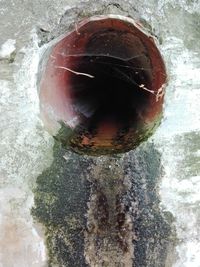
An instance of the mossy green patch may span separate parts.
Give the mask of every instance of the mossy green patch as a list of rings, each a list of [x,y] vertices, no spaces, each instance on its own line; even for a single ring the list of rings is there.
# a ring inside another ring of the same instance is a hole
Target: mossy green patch
[[[83,266],[87,266],[85,262],[83,243],[86,221],[85,217],[89,192],[89,183],[84,178],[84,172],[86,172],[89,163],[84,158],[69,152],[67,161],[65,158],[66,150],[63,149],[57,141],[54,147],[54,159],[52,165],[37,178],[36,185],[34,192],[34,200],[35,204],[31,211],[34,218],[45,226],[46,243],[47,245],[49,256],[49,267],[62,266],[68,266],[72,267]]]

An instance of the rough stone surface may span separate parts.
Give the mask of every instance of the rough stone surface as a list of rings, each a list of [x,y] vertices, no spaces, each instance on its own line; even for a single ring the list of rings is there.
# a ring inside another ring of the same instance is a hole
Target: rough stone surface
[[[161,267],[171,266],[168,262],[168,257],[175,242],[175,235],[172,228],[170,217],[160,211],[157,189],[161,172],[160,156],[152,144],[146,145],[137,150],[118,157],[101,157],[97,158],[78,155],[62,149],[56,142],[54,153],[54,160],[51,166],[37,178],[37,185],[35,189],[35,206],[32,211],[35,218],[45,226],[46,240],[49,253],[49,266],[88,266],[110,266]]]

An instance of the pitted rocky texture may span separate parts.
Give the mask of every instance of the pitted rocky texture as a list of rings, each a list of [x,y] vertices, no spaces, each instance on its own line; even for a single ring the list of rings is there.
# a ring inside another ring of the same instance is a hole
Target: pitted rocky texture
[[[170,260],[175,238],[168,214],[164,214],[159,207],[159,199],[157,191],[161,174],[160,156],[152,144],[146,144],[136,150],[117,157],[96,157],[81,156],[62,149],[57,143],[55,147],[54,160],[51,167],[38,177],[35,192],[35,206],[31,213],[46,227],[46,240],[49,253],[49,267],[61,266],[122,267],[167,267],[172,266]]]
[[[136,237],[133,241],[134,247],[134,267],[171,267],[175,255],[173,249],[176,242],[175,229],[172,227],[173,217],[169,212],[163,212],[160,208],[160,201],[158,193],[160,180],[162,173],[162,167],[160,161],[160,155],[152,143],[144,146],[142,149],[127,154],[124,163],[123,168],[127,176],[130,177],[131,183],[131,188],[127,200],[132,208],[132,217],[134,221],[134,226],[133,231]]]
[[[132,242],[133,238],[133,221],[129,211],[129,207],[124,204],[127,192],[130,189],[131,185],[128,177],[124,176],[123,167],[120,163],[123,159],[119,159],[106,157],[97,161],[92,170],[89,179],[92,183],[90,200],[88,204],[89,208],[87,214],[87,230],[85,233],[85,253],[86,259],[90,266],[125,266],[129,267],[133,266],[134,250]]]
[[[87,211],[87,203],[89,199],[90,187],[89,182],[85,179],[86,173],[90,167],[91,161],[70,152],[66,155],[66,150],[62,149],[57,142],[54,146],[54,159],[52,165],[37,178],[37,185],[34,192],[35,196],[35,206],[32,210],[32,214],[40,223],[44,225],[46,237],[46,243],[48,251],[49,261],[49,266],[54,267],[59,266],[72,267],[83,266],[83,267],[87,266],[84,257],[84,232],[87,221],[85,215]]]

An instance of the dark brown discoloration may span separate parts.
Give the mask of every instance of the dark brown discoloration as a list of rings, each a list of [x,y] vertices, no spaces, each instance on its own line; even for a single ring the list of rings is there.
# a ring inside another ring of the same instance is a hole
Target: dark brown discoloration
[[[107,199],[105,195],[101,192],[100,191],[97,197],[97,208],[96,219],[98,223],[98,227],[100,231],[104,229],[109,227],[109,209]]]
[[[128,235],[130,230],[133,230],[128,228],[131,226],[126,222],[126,218],[129,210],[124,206],[122,198],[117,196],[116,201],[116,229],[118,237],[118,242],[119,242],[121,247],[125,254],[126,252],[127,254],[129,247],[129,245],[126,240],[126,236]]]

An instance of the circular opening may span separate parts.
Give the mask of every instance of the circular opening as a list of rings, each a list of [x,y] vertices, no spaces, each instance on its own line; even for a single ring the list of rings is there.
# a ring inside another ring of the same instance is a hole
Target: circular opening
[[[104,154],[116,152],[123,152],[129,150],[147,138],[157,123],[160,114],[162,109],[162,101],[163,85],[166,79],[165,68],[159,52],[151,38],[143,33],[137,26],[126,19],[121,19],[109,17],[100,17],[87,20],[77,25],[75,30],[69,34],[54,46],[51,52],[41,84],[40,97],[43,104],[42,111],[45,119],[51,124],[53,119],[57,122],[62,121],[72,132],[68,144],[76,151],[90,153]]]

